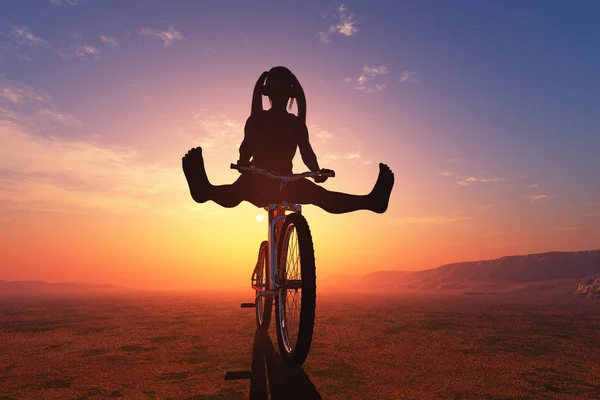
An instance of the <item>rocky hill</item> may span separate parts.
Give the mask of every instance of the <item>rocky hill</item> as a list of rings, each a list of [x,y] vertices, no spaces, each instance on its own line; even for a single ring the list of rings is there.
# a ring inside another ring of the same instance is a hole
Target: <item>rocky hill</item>
[[[424,290],[447,290],[456,292],[489,293],[496,292],[519,291],[535,288],[539,290],[573,287],[571,293],[577,291],[577,283],[587,277],[600,275],[600,249],[591,251],[559,252],[512,256],[508,256],[492,260],[452,263],[431,269],[418,271],[380,271],[360,276],[345,276],[343,284],[346,288],[359,287],[369,290],[399,291]],[[320,282],[326,287],[335,288],[337,280],[335,276]]]

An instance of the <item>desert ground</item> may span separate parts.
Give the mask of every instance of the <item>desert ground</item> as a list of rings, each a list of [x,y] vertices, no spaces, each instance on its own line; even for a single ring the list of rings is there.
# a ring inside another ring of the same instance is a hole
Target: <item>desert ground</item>
[[[502,295],[475,296],[342,294],[334,295],[318,294],[314,340],[310,354],[302,369],[285,368],[278,359],[274,320],[267,334],[256,334],[253,309],[240,309],[240,302],[251,300],[250,289],[246,295],[209,295],[201,293],[149,293],[86,297],[50,296],[0,298],[0,399],[89,399],[112,398],[149,399],[236,399],[261,398],[386,399],[600,399],[600,301],[573,297],[543,298]],[[240,379],[224,380],[227,373]]]

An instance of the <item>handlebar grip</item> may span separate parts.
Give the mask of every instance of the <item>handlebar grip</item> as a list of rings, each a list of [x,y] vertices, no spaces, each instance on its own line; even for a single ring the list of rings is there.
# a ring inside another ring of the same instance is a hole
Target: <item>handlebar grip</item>
[[[233,163],[230,164],[230,169],[235,169],[237,170],[239,168],[238,165],[237,165]]]
[[[335,171],[332,170],[331,173],[330,177],[333,177],[331,178],[335,177]]]

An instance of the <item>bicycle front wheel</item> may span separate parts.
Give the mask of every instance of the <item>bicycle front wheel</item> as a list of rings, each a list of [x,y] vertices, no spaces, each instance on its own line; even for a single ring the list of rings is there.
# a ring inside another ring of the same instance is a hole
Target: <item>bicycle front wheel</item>
[[[256,306],[256,321],[258,329],[268,330],[271,318],[273,301],[272,297],[265,297],[257,292],[255,300]],[[256,284],[263,290],[267,289],[268,276],[269,272],[268,255],[268,241],[263,241],[260,246],[256,270]]]
[[[278,249],[278,287],[276,297],[276,328],[280,353],[285,362],[302,365],[308,355],[312,339],[315,315],[316,299],[316,280],[314,250],[311,234],[306,220],[300,213],[294,213],[287,216],[280,235]]]

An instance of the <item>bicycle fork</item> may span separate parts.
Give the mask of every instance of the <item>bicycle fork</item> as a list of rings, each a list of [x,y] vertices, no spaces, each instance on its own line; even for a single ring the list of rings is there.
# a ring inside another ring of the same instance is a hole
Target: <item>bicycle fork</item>
[[[281,227],[280,221],[286,219],[285,210],[278,208],[276,204],[269,204],[268,211],[268,224],[269,228],[268,237],[268,249],[269,275],[267,285],[267,291],[268,295],[274,295],[277,289],[277,240],[280,233],[278,231]]]

